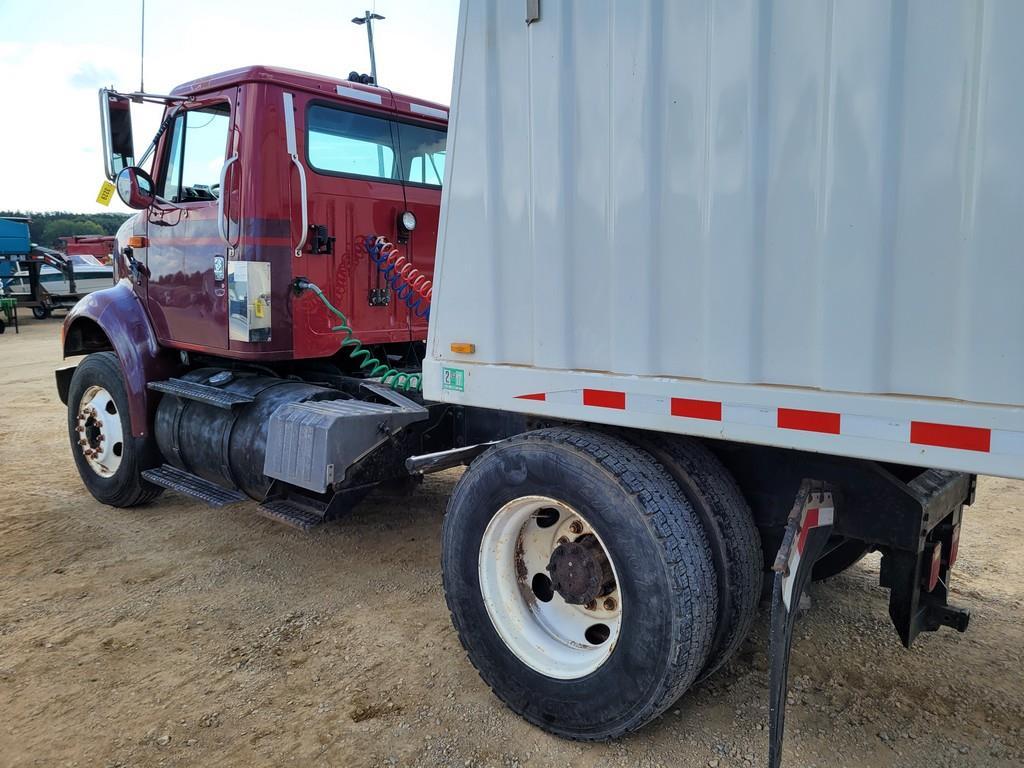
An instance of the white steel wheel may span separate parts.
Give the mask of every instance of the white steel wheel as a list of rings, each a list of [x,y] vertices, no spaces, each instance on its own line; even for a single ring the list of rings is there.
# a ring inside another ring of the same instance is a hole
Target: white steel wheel
[[[89,468],[101,477],[108,478],[113,476],[120,466],[124,450],[124,438],[120,414],[113,398],[106,389],[98,385],[91,385],[83,393],[77,409],[75,430],[78,438],[78,446]]]
[[[124,375],[117,355],[109,350],[88,355],[75,369],[67,393],[67,423],[70,445],[80,477],[92,496],[102,503],[117,507],[132,507],[153,500],[164,490],[142,479],[142,471],[160,465],[162,459],[151,434],[132,435],[129,414],[129,402]]]
[[[568,505],[551,497],[530,495],[514,499],[499,509],[486,527],[479,548],[479,584],[486,610],[499,636],[517,658],[532,669],[548,677],[565,680],[581,678],[597,670],[612,655],[621,630],[622,602],[615,566],[598,534],[583,515]]]

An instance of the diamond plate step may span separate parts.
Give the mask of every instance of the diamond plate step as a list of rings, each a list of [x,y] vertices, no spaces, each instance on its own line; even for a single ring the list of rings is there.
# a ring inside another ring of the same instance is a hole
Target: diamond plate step
[[[257,512],[265,517],[285,524],[302,531],[307,532],[314,527],[324,522],[324,516],[309,508],[298,504],[286,498],[268,500],[258,506]]]
[[[175,378],[163,381],[151,382],[147,385],[149,389],[178,397],[184,399],[192,400],[221,409],[229,410],[237,406],[252,402],[253,398],[249,396],[207,385]]]
[[[186,495],[204,502],[211,506],[220,507],[247,500],[246,496],[240,492],[224,488],[192,474],[166,464],[161,467],[142,471],[142,477],[148,482]]]

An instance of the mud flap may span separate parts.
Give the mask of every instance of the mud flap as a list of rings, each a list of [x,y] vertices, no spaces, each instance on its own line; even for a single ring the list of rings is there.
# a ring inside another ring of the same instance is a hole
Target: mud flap
[[[833,526],[835,511],[832,492],[822,483],[804,479],[789,517],[783,541],[772,569],[775,573],[772,602],[769,659],[769,768],[778,768],[781,764],[789,663],[793,631],[802,592],[810,579],[813,566],[829,539]]]

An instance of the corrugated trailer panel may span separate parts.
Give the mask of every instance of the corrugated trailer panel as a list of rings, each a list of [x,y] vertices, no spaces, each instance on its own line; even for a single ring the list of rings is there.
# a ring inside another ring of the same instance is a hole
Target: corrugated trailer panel
[[[771,2],[543,2],[539,22],[525,24],[525,3],[467,0],[461,13],[448,167],[427,375],[428,395],[453,399],[451,393],[429,391],[444,360],[755,385],[781,385],[829,392],[911,396],[1010,406],[1024,405],[1024,102],[1018,89],[1024,70],[1024,4],[1011,0]],[[486,390],[457,396],[464,402],[501,407]],[[473,342],[477,353],[463,357],[447,351],[452,341]]]

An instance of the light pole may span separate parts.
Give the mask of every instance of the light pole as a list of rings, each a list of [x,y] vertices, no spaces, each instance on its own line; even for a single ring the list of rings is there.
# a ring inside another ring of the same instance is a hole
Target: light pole
[[[377,76],[374,45],[372,27],[372,22],[376,20],[384,20],[385,16],[366,10],[363,17],[356,17],[351,20],[354,24],[366,26],[368,40],[371,70],[371,76],[373,80],[373,84],[377,86]]]

